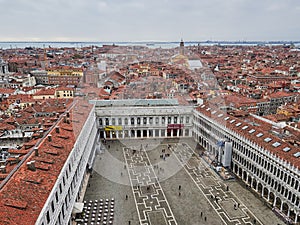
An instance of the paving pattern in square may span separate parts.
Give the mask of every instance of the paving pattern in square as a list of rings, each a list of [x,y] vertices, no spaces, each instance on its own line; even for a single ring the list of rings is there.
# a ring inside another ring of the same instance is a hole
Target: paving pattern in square
[[[140,150],[134,150],[130,148],[123,148],[123,152],[129,176],[136,205],[139,217],[140,224],[145,225],[165,225],[177,225],[175,218],[167,200],[161,187],[157,177],[151,164],[146,151]]]
[[[225,224],[232,225],[239,224],[243,225],[250,224],[262,224],[246,206],[240,202],[240,201],[235,194],[226,188],[226,187],[211,169],[204,163],[200,157],[196,155],[194,151],[185,143],[177,143],[175,144],[171,144],[172,148],[174,154],[195,183],[199,189],[209,202],[220,217],[221,217]]]

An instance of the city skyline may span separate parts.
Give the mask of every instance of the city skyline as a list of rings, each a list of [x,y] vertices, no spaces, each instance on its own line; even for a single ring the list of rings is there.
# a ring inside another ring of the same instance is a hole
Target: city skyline
[[[208,1],[194,1],[184,2],[177,0],[170,1],[166,0],[141,1],[133,0],[125,1],[115,0],[109,1],[103,0],[99,1],[95,0],[88,1],[78,0],[73,1],[67,0],[42,1],[0,0],[0,5],[4,10],[0,18],[4,23],[0,37],[0,41],[177,41],[182,38],[189,41],[223,40],[228,41],[266,41],[270,40],[281,41],[299,41],[299,30],[300,26],[297,22],[300,18],[300,3],[294,0],[282,1],[275,0],[253,1],[246,0],[240,1],[234,0],[222,1],[218,0]]]

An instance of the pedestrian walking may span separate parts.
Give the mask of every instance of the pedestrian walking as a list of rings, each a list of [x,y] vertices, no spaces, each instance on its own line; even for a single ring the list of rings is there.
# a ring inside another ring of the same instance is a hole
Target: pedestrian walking
[[[126,200],[128,200],[128,195],[125,196]]]
[[[181,185],[179,185],[178,188],[179,192],[181,189]]]
[[[205,222],[207,219],[206,215],[204,218]]]
[[[200,215],[202,218],[203,214],[202,211],[201,211]]]

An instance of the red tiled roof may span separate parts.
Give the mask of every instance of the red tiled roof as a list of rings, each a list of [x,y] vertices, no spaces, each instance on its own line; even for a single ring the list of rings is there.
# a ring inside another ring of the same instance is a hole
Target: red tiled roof
[[[5,88],[0,88],[0,93],[3,94],[13,94],[15,91],[15,89]]]
[[[271,98],[278,98],[289,97],[295,95],[295,93],[289,93],[281,91],[276,92],[272,93],[268,96]]]
[[[76,117],[80,123],[72,124],[65,123],[62,118],[59,120],[57,125],[64,131],[60,133],[56,133],[54,126],[49,132],[52,136],[52,142],[49,142],[48,138],[39,139],[40,143],[38,147],[39,156],[35,156],[33,152],[17,170],[3,187],[0,191],[0,206],[1,210],[0,217],[1,224],[5,225],[16,224],[24,224],[29,225],[34,224],[50,193],[63,166],[68,156],[72,149],[78,135],[84,123],[92,106],[84,102],[78,102],[76,105],[76,109],[84,114],[76,114]],[[28,170],[26,163],[31,161],[35,161],[35,165],[36,171]],[[31,149],[37,142],[37,140],[32,140],[30,145]],[[70,118],[73,118],[74,108],[70,112]],[[59,154],[46,154],[50,151],[55,151]],[[53,146],[55,142],[60,148]],[[62,134],[64,137],[67,136],[70,138],[61,138]]]
[[[197,108],[197,110],[207,116],[212,118],[216,121],[239,134],[245,137],[254,143],[256,143],[271,153],[284,160],[299,168],[300,168],[300,159],[295,157],[292,155],[299,151],[299,149],[288,143],[282,140],[278,137],[270,132],[272,125],[262,121],[258,121],[257,119],[253,119],[254,122],[245,121],[229,115],[222,111],[219,111],[216,109],[211,108],[209,111],[207,106],[201,106]],[[276,142],[280,143],[280,146],[277,147],[271,146]],[[286,147],[290,148],[290,151],[286,152],[282,150]],[[270,142],[266,142],[264,138],[268,138],[272,138]],[[256,135],[260,133],[264,134],[260,138]],[[254,130],[253,134],[248,132],[253,129]],[[224,120],[227,116],[228,120]],[[248,128],[241,129],[246,126]],[[213,114],[212,113],[213,111],[217,111]],[[237,125],[238,123],[242,123],[238,126]],[[229,121],[234,121],[232,123]],[[249,120],[249,117],[246,118]],[[217,116],[222,115],[223,116]]]
[[[55,89],[49,88],[51,89],[43,89],[34,94],[34,96],[49,95],[54,95],[55,93]]]

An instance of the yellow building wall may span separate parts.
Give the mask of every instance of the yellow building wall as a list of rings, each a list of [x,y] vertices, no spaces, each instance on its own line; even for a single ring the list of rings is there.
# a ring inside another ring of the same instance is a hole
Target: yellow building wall
[[[32,99],[50,99],[55,98],[55,95],[37,95],[32,97],[34,98]]]
[[[82,77],[83,75],[83,71],[79,70],[47,70],[47,75],[50,76],[77,76]]]
[[[55,96],[58,98],[73,98],[74,96],[74,91],[70,90],[64,90],[66,91],[62,90],[58,90],[55,92]]]

